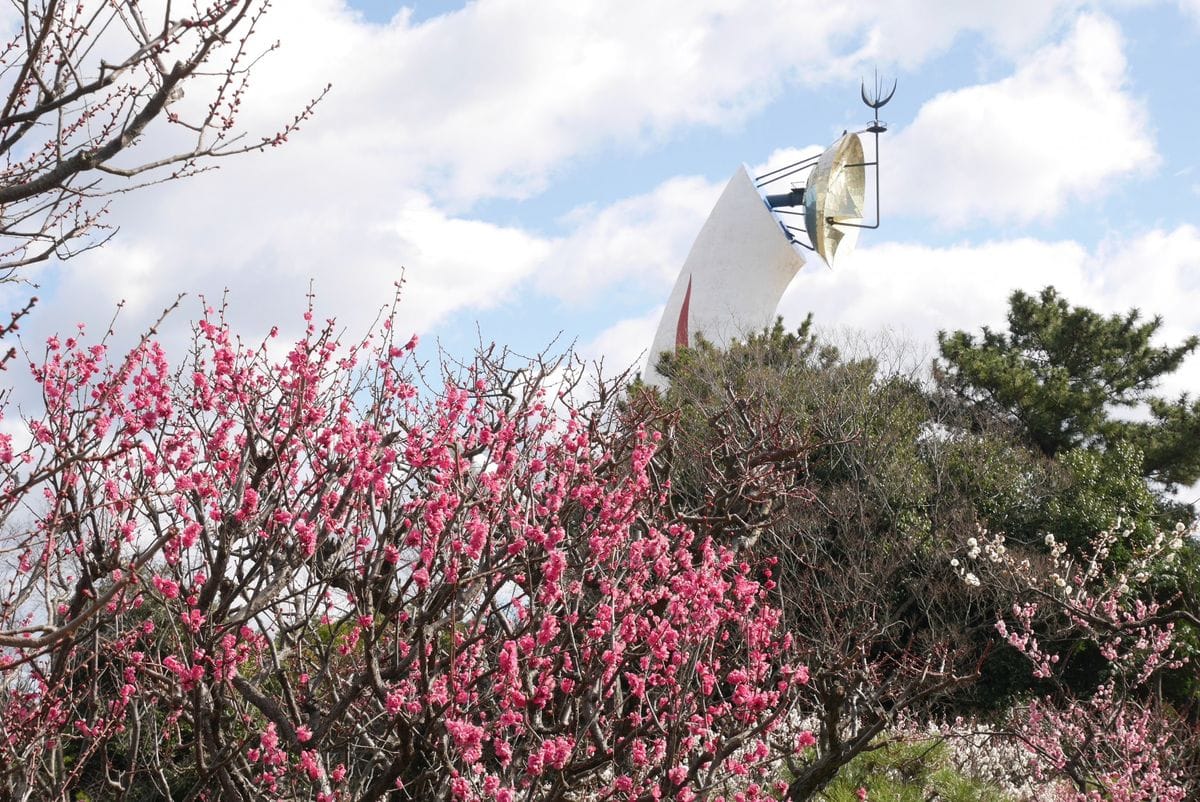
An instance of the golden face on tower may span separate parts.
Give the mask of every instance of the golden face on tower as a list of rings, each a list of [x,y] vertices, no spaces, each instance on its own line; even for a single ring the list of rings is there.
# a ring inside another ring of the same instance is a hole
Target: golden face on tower
[[[862,223],[865,201],[866,179],[863,148],[859,135],[851,133],[845,135],[823,153],[809,176],[805,189],[805,209],[806,227],[816,251],[829,266],[833,268],[838,250],[850,251],[857,239],[858,227],[838,227],[839,223]]]

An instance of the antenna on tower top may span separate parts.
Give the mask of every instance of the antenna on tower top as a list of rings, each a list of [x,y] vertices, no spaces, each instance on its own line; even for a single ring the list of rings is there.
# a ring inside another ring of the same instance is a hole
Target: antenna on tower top
[[[864,104],[874,110],[874,118],[866,131],[877,135],[887,130],[887,124],[879,120],[878,111],[891,100],[896,90],[897,81],[893,79],[893,84],[890,90],[884,96],[883,89],[883,82],[879,77],[877,69],[874,74],[874,92],[869,96],[865,87],[865,81],[861,82],[861,94]]]
[[[864,104],[873,110],[873,117],[863,133],[872,133],[874,141],[873,160],[846,166],[862,168],[873,168],[875,196],[875,222],[870,224],[861,222],[843,221],[838,225],[855,228],[879,229],[881,221],[881,214],[879,182],[879,134],[887,131],[887,123],[879,119],[879,110],[891,100],[897,88],[897,80],[893,79],[892,87],[885,92],[885,82],[875,69],[873,79],[873,90],[869,95],[864,81],[860,82],[861,96]]]
[[[880,225],[879,158],[879,134],[887,131],[887,124],[879,119],[879,110],[891,100],[897,88],[897,80],[889,88],[875,70],[872,90],[867,90],[864,79],[859,86],[862,100],[873,112],[873,118],[863,130],[844,135],[823,153],[757,176],[757,187],[762,188],[806,171],[808,175],[803,186],[792,185],[787,192],[767,194],[764,199],[775,214],[804,217],[804,227],[789,225],[781,217],[781,223],[791,242],[816,251],[831,268],[838,250],[844,255],[853,249],[856,238],[855,228],[877,229]],[[874,184],[874,222],[867,222],[866,203],[869,190],[868,181]],[[860,135],[867,133],[874,137],[874,149],[867,161]],[[799,234],[807,235],[810,244],[804,242]],[[792,211],[796,207],[803,207],[803,212]]]

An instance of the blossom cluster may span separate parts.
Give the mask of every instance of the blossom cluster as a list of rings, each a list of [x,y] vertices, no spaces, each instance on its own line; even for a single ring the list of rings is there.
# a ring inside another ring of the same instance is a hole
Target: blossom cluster
[[[1006,588],[1016,600],[996,623],[998,635],[1030,661],[1035,679],[1056,681],[1063,643],[1090,642],[1106,663],[1106,674],[1093,692],[1080,698],[1060,685],[1057,691],[1022,703],[1010,712],[1004,736],[1021,745],[1030,756],[1026,764],[1032,779],[1057,787],[1056,798],[1065,802],[1183,800],[1191,793],[1185,760],[1190,735],[1173,724],[1178,715],[1141,690],[1160,670],[1181,668],[1188,658],[1178,647],[1175,624],[1164,602],[1140,590],[1150,578],[1172,572],[1186,538],[1196,533],[1182,525],[1133,550],[1128,560],[1115,565],[1109,558],[1115,544],[1132,536],[1119,523],[1096,536],[1087,551],[1078,556],[1050,532],[1043,537],[1044,552],[1027,551],[1019,558],[1009,551],[1002,535],[989,535],[984,529],[967,541],[964,559],[986,578],[981,580],[955,557],[951,564],[965,582],[978,587],[982,581]]]
[[[399,793],[416,799],[495,800],[558,797],[565,786],[596,799],[767,799],[782,758],[812,742],[776,736],[808,678],[767,599],[769,574],[673,516],[668,491],[651,476],[659,438],[643,421],[615,420],[612,407],[576,408],[540,387],[553,365],[509,367],[488,356],[446,377],[437,393],[419,386],[415,339],[396,341],[390,321],[379,334],[347,347],[308,314],[305,336],[275,360],[276,346],[243,346],[216,311],[200,319],[190,360],[177,366],[148,338],[120,361],[82,335],[52,342],[35,372],[47,412],[30,423],[31,443],[5,467],[0,490],[8,511],[30,511],[4,542],[14,567],[0,600],[0,784],[50,798],[105,780],[159,795],[182,786],[212,788],[201,797],[340,800]]]

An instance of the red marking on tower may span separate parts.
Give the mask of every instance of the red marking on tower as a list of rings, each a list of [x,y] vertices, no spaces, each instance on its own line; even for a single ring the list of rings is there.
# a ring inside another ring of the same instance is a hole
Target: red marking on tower
[[[676,349],[689,347],[689,335],[688,320],[692,282],[691,276],[689,274],[689,282],[685,294],[677,323],[676,332]]]

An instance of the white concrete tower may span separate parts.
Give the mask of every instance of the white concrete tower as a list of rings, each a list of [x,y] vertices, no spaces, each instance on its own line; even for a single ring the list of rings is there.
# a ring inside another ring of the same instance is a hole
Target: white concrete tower
[[[744,165],[732,176],[694,242],[668,300],[652,345],[644,375],[645,382],[664,389],[668,381],[654,369],[660,354],[694,343],[697,333],[720,347],[772,324],[781,295],[806,261],[766,202]]]

